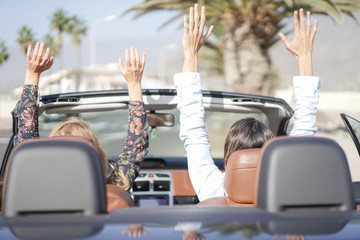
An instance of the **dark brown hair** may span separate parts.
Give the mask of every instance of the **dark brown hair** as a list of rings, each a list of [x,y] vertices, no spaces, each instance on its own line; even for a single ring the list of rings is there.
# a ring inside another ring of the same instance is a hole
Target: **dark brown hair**
[[[256,148],[260,148],[268,140],[275,137],[270,129],[263,123],[253,118],[247,118],[245,119],[241,119],[237,121],[232,125],[228,134],[225,141],[224,152],[224,167],[226,167],[228,159],[233,152],[243,149]]]

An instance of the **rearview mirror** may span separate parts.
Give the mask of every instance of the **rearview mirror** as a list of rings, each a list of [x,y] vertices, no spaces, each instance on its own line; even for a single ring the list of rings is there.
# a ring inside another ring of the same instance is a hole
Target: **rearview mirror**
[[[172,114],[154,113],[147,113],[148,121],[150,126],[155,127],[161,126],[172,127],[174,124],[174,117]]]

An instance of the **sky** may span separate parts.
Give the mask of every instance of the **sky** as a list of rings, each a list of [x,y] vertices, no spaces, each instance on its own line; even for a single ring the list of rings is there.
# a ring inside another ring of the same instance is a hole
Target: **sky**
[[[88,29],[88,34],[82,40],[81,53],[82,65],[87,65],[90,61],[90,43],[91,39],[95,39],[96,43],[96,64],[105,64],[117,62],[118,58],[123,56],[125,48],[132,46],[138,47],[140,52],[146,52],[147,56],[147,63],[145,71],[156,68],[157,63],[170,55],[175,53],[181,55],[181,46],[182,31],[179,30],[181,20],[162,29],[159,29],[162,23],[170,18],[175,13],[162,11],[147,15],[135,20],[133,19],[134,13],[123,15],[126,10],[138,3],[144,2],[141,0],[106,0],[102,1],[86,0],[50,0],[38,0],[32,1],[20,0],[8,1],[0,0],[0,9],[2,9],[2,14],[0,14],[0,39],[5,42],[10,54],[9,59],[0,68],[0,93],[8,86],[18,86],[24,76],[25,66],[21,64],[25,63],[25,56],[21,51],[16,42],[19,29],[24,25],[29,26],[35,34],[36,41],[43,41],[45,34],[51,32],[54,37],[58,33],[54,30],[50,31],[50,23],[52,14],[59,8],[65,10],[70,16],[75,15],[86,22]],[[63,56],[64,60],[63,66],[67,68],[76,67],[77,63],[76,49],[72,43],[72,39],[64,34]],[[111,22],[105,22],[100,20],[110,15],[116,15],[120,17]],[[55,58],[54,65],[50,70],[55,71],[60,69],[60,58]],[[175,49],[170,47],[175,45]]]
[[[0,16],[0,37],[6,41],[8,45],[15,43],[18,30],[24,25],[28,25],[36,34],[36,38],[42,38],[45,34],[49,32],[51,17],[58,7],[65,10],[70,15],[76,15],[86,22],[90,30],[96,21],[110,15],[117,15],[121,16],[125,10],[138,3],[144,2],[141,0],[106,0],[100,1],[96,0],[36,0],[32,1],[20,0],[7,1],[1,0],[1,5],[2,13]],[[113,22],[104,23],[100,25],[96,32],[97,39],[112,39],[122,37],[125,35],[128,37],[133,37],[138,35],[153,34],[155,29],[166,19],[172,14],[170,13],[159,12],[145,16],[136,21],[132,21],[133,13],[128,14]],[[116,31],[113,29],[119,29]]]
[[[132,45],[139,48],[140,52],[147,52],[147,63],[145,71],[159,71],[163,69],[168,70],[167,75],[180,70],[182,57],[181,48],[182,31],[180,27],[182,19],[159,30],[162,23],[170,18],[175,13],[161,11],[143,16],[137,20],[133,20],[133,13],[122,15],[128,8],[145,0],[105,0],[101,1],[89,0],[14,0],[10,1],[0,0],[0,39],[4,41],[10,53],[10,59],[0,67],[0,92],[8,86],[18,86],[23,80],[25,69],[25,57],[16,44],[16,40],[20,27],[26,24],[32,29],[37,40],[41,41],[50,30],[51,17],[57,8],[62,8],[70,15],[76,15],[87,23],[89,30],[88,35],[84,38],[81,48],[81,65],[87,65],[90,61],[90,36],[95,36],[96,42],[96,64],[114,63],[123,55],[124,49]],[[360,40],[360,27],[347,17],[340,23],[334,23],[329,18],[318,16],[312,16],[319,20],[319,27],[314,46],[314,72],[325,79],[322,90],[341,90],[360,91],[360,48],[358,44]],[[279,41],[269,52],[275,66],[278,70],[281,78],[284,82],[283,88],[291,84],[290,78],[297,72],[295,59],[284,48]],[[69,36],[64,36],[64,67],[76,67],[77,62],[76,51]],[[117,15],[122,16],[112,22],[101,22],[94,31],[95,23],[109,15]],[[59,69],[60,60],[56,59],[51,71],[55,71]],[[177,59],[179,63],[173,64],[167,62],[167,58]],[[52,31],[52,35],[56,36],[56,31]],[[293,39],[290,33],[289,39]],[[290,24],[291,19],[287,19]]]

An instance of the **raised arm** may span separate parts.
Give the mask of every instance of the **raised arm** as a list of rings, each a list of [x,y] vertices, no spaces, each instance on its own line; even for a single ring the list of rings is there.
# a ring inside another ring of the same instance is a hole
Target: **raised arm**
[[[205,23],[206,23],[205,7],[202,7],[201,11],[201,15],[200,24],[199,23],[199,13],[198,6],[196,3],[195,6],[190,8],[189,13],[189,18],[186,14],[184,17],[184,33],[183,37],[182,42],[184,57],[184,62],[182,72],[198,72],[198,53],[201,47],[207,40],[210,36],[214,27],[210,25],[210,27],[205,35],[204,34]]]
[[[287,49],[289,51],[296,57],[298,65],[298,75],[293,78],[295,98],[294,100],[295,106],[294,125],[290,133],[291,136],[296,136],[313,135],[317,132],[316,121],[316,115],[319,96],[319,90],[322,82],[321,78],[313,76],[312,58],[313,44],[317,29],[318,24],[315,20],[312,27],[310,11],[306,13],[306,22],[303,9],[299,9],[299,13],[295,11],[293,16],[294,34],[294,38],[292,42],[288,41],[284,34],[279,33],[279,37]]]
[[[314,23],[314,27],[312,29],[311,16],[309,10],[306,14],[306,23],[305,20],[304,13],[303,9],[300,9],[300,28],[298,20],[299,16],[298,11],[295,11],[293,16],[294,34],[294,38],[292,42],[288,41],[284,34],[279,33],[279,37],[287,49],[289,51],[296,57],[298,64],[298,74],[301,76],[313,76],[312,58],[313,44],[314,40],[317,30],[318,23],[315,19]]]
[[[217,167],[212,159],[208,137],[205,127],[204,117],[205,113],[202,101],[201,79],[198,70],[198,53],[202,45],[204,44],[211,34],[213,27],[212,25],[205,34],[204,32],[206,18],[205,13],[205,6],[201,10],[201,16],[199,16],[199,8],[196,3],[189,11],[189,16],[184,16],[184,33],[182,43],[183,47],[184,59],[182,73],[175,74],[174,81],[177,92],[178,100],[178,108],[180,111],[180,131],[179,135],[184,144],[187,154],[188,170],[193,187],[200,201],[213,197],[221,196],[225,195],[223,180],[223,174]]]
[[[143,102],[142,94],[141,81],[146,61],[146,55],[144,52],[142,56],[142,61],[140,61],[140,57],[139,52],[137,48],[130,47],[130,50],[126,48],[125,55],[125,61],[126,67],[124,66],[121,58],[119,58],[118,66],[122,74],[127,82],[129,94],[129,101],[136,101]]]
[[[143,161],[148,151],[149,142],[148,135],[148,122],[145,110],[142,96],[141,81],[144,69],[146,58],[144,53],[142,57],[142,61],[140,61],[140,56],[138,50],[131,47],[130,50],[126,49],[125,54],[125,61],[126,67],[124,66],[121,58],[119,58],[118,66],[120,70],[127,82],[129,94],[129,101],[128,132],[125,146],[123,147],[123,151],[116,162],[109,163],[114,168],[114,172],[108,179],[108,183],[118,185],[127,190],[131,188],[135,179],[138,175]],[[128,179],[129,183],[124,183],[120,176],[124,176]]]
[[[41,73],[47,70],[52,66],[53,62],[53,56],[50,57],[50,48],[47,48],[44,56],[45,44],[43,43],[36,43],[34,51],[32,57],[31,54],[32,47],[33,46],[29,45],[27,50],[26,67],[26,75],[24,85],[34,85],[38,86]]]
[[[51,49],[47,48],[44,55],[45,46],[44,43],[37,43],[34,50],[33,55],[31,55],[32,47],[33,46],[29,45],[27,50],[26,65],[26,72],[23,90],[20,99],[16,105],[13,112],[18,119],[18,130],[14,138],[14,145],[15,145],[26,139],[35,138],[39,136],[38,127],[38,86],[41,73],[47,70],[52,66],[53,62],[53,56],[50,57],[50,50]]]

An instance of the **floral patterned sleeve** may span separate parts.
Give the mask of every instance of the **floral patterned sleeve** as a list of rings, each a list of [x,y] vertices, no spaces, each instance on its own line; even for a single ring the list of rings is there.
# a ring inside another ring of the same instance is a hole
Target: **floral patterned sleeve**
[[[39,137],[38,122],[38,113],[39,109],[37,101],[38,97],[38,87],[35,85],[24,85],[20,100],[17,103],[13,111],[18,118],[18,131],[15,136],[13,140],[14,146],[23,141],[24,140]]]
[[[135,179],[138,175],[143,161],[145,157],[148,152],[149,143],[148,130],[148,122],[146,113],[142,102],[132,101],[129,104],[128,131],[128,133],[125,146],[123,148],[123,152],[116,161],[109,161],[109,169],[107,183],[110,184],[114,184],[122,187],[128,190],[132,187]],[[124,177],[126,178],[124,181]]]

